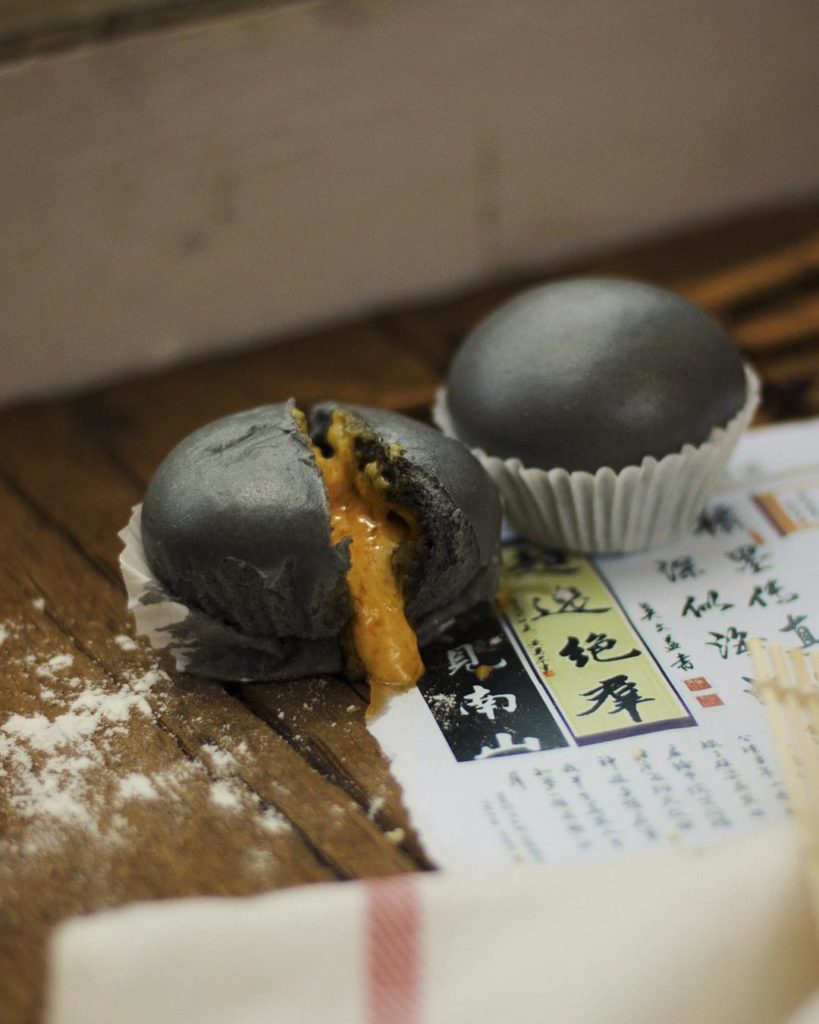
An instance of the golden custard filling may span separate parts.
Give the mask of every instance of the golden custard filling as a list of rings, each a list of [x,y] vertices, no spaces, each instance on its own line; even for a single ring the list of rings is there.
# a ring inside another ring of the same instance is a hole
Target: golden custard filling
[[[327,444],[333,454],[326,455],[314,445],[315,457],[323,478],[330,511],[332,542],[338,544],[349,537],[350,566],[346,577],[353,609],[349,640],[371,687],[371,714],[379,709],[388,688],[406,688],[415,684],[424,672],[415,632],[406,617],[401,585],[394,568],[396,552],[412,537],[414,527],[408,514],[389,504],[385,498],[386,484],[376,462],[371,462],[360,468],[355,453],[355,436],[345,413],[335,410],[327,436]],[[303,417],[296,416],[303,430]]]

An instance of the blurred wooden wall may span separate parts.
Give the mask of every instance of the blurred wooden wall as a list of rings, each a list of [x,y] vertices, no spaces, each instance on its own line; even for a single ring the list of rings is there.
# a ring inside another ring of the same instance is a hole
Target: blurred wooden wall
[[[0,400],[63,389],[408,300],[502,279],[715,214],[819,192],[819,132],[817,128],[819,5],[793,0],[692,0],[682,3],[475,0],[246,3],[121,0],[0,0]]]

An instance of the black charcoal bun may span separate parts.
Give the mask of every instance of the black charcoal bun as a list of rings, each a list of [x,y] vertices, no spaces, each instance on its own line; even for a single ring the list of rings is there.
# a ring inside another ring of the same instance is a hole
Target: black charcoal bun
[[[422,530],[405,572],[403,587],[407,615],[422,644],[437,633],[441,625],[480,601],[493,598],[499,585],[501,508],[496,486],[475,457],[459,442],[426,425],[395,413],[328,401],[313,408],[310,418],[311,433],[319,444],[326,444],[326,432],[334,410],[339,407],[353,414],[356,422],[356,453],[362,465],[376,460],[388,485],[387,499],[413,516]]]
[[[324,483],[307,440],[293,417],[294,402],[252,409],[208,424],[181,442],[163,461],[149,484],[142,510],[142,537],[148,565],[171,595],[206,617],[235,638],[252,638],[257,651],[214,657],[212,640],[207,658],[191,656],[192,671],[222,678],[287,678],[341,671],[344,663],[340,637],[352,611],[345,578],[349,564],[348,541],[333,547]],[[321,444],[333,408],[350,408],[360,429],[361,459],[383,461],[391,501],[410,510],[425,531],[403,572],[407,614],[422,642],[459,611],[495,594],[499,576],[500,507],[494,484],[472,455],[460,444],[442,437],[437,431],[396,414],[327,402],[313,412],[311,433]]]
[[[448,413],[455,433],[465,443],[501,458],[517,458],[530,467],[594,471],[605,465],[617,470],[640,463],[646,456],[662,456],[706,441],[714,427],[724,425],[740,410],[746,399],[746,381],[740,357],[722,328],[694,304],[660,288],[624,280],[587,278],[562,281],[531,289],[495,311],[469,334],[453,361],[447,384]]]

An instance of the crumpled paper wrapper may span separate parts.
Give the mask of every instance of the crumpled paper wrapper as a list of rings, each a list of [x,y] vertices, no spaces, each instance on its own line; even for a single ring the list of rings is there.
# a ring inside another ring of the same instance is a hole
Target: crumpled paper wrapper
[[[658,459],[648,455],[640,465],[629,466],[619,471],[604,466],[594,473],[557,468],[546,470],[525,466],[520,460],[497,458],[478,448],[471,449],[492,477],[501,492],[508,521],[519,534],[544,546],[590,553],[630,552],[659,546],[692,529],[705,504],[718,485],[734,447],[751,420],[759,399],[759,382],[746,365],[747,399],[741,410],[724,426],[715,428],[701,445],[685,445],[681,450]],[[446,389],[439,390],[433,409],[433,420],[446,435],[458,438],[448,411]]]

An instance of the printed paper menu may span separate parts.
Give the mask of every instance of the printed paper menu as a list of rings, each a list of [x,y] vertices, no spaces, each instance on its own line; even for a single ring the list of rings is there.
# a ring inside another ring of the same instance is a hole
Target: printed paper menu
[[[741,441],[725,485],[702,514],[695,531],[665,548],[628,556],[588,556],[545,550],[513,536],[504,543],[503,597],[498,607],[480,606],[424,650],[427,672],[416,690],[396,699],[370,727],[390,759],[413,821],[431,858],[442,867],[458,868],[595,858],[683,844],[703,846],[784,818],[787,807],[764,710],[752,688],[748,640],[755,636],[805,650],[819,644],[819,420],[751,432]]]

